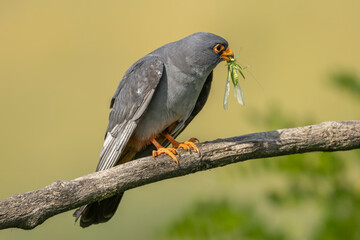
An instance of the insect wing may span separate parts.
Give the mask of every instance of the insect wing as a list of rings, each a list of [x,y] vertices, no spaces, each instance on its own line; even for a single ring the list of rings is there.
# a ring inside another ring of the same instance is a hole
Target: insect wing
[[[238,83],[235,87],[234,93],[237,100],[239,104],[240,104],[244,106],[245,105],[244,101],[244,97],[243,93],[239,84]]]
[[[223,106],[226,111],[228,108],[228,101],[230,89],[230,75],[231,75],[229,67],[228,68],[228,73],[226,83],[225,89],[224,98]]]

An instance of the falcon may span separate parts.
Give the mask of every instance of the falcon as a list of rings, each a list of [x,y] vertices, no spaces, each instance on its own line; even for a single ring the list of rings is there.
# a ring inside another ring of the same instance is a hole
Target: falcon
[[[228,42],[223,38],[212,33],[198,32],[179,40],[165,45],[148,54],[133,64],[126,72],[119,84],[111,100],[110,107],[109,123],[106,131],[105,140],[100,155],[96,171],[101,171],[151,154],[155,157],[162,154],[168,155],[172,160],[178,164],[178,153],[177,149],[181,148],[187,151],[200,152],[195,144],[196,138],[181,143],[174,140],[201,110],[206,103],[210,90],[213,77],[213,70],[222,60],[229,61],[229,57],[233,57],[233,53],[228,46]],[[80,227],[86,227],[95,224],[106,222],[114,215],[122,197],[122,193],[106,199],[83,206],[73,214],[77,221],[80,217]],[[166,148],[171,143],[173,148]]]

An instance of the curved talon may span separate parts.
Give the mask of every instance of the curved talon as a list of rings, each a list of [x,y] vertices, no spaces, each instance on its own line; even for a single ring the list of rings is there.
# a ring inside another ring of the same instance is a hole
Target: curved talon
[[[153,150],[152,154],[154,158],[157,156],[161,155],[162,154],[166,154],[172,158],[174,162],[176,162],[177,165],[179,165],[177,158],[175,155],[176,155],[180,156],[179,152],[174,148],[160,148],[157,150]]]
[[[191,149],[195,152],[199,152],[199,151],[198,147],[193,143],[195,142],[189,141],[193,139],[191,139],[188,141],[186,141],[180,144],[179,144],[178,148],[180,148],[180,147],[186,150],[191,150]],[[188,149],[183,148],[185,147]]]
[[[201,156],[201,154],[198,148],[195,144],[195,142],[199,142],[200,141],[196,138],[192,138],[187,141],[186,141],[182,143],[177,142],[168,132],[164,132],[163,135],[170,141],[174,148],[181,148],[185,150],[185,151],[189,151],[193,150],[195,152],[199,153],[199,156]]]
[[[199,139],[193,137],[189,139],[188,142],[192,142],[193,143],[198,142],[199,143],[200,142]]]
[[[188,145],[184,143],[186,142],[182,143],[180,143],[177,147],[177,148],[181,148],[185,150],[186,151],[192,150],[189,148],[192,148]]]

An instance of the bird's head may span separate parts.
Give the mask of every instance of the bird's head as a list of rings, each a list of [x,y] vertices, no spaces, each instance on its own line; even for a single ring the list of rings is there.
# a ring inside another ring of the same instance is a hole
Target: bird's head
[[[223,38],[214,34],[205,32],[199,32],[193,34],[178,41],[173,43],[175,47],[171,55],[176,55],[177,62],[176,65],[181,66],[185,68],[190,67],[193,69],[198,69],[200,73],[201,71],[210,72],[216,67],[216,65],[220,62],[224,60],[229,62],[229,57],[233,57],[233,53],[228,46],[228,42]]]
[[[198,55],[202,55],[205,59],[205,61],[215,61],[219,62],[223,60],[229,61],[229,56],[233,57],[233,52],[228,46],[228,42],[223,38],[214,34],[205,32],[199,32],[191,35],[186,38],[188,40],[188,44],[190,48],[194,48],[192,51]]]

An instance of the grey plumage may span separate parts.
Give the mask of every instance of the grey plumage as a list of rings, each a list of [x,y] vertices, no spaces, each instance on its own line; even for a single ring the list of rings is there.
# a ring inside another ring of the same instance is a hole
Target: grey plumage
[[[147,56],[135,63],[125,74],[111,102],[111,106],[112,110],[110,114],[108,127],[104,145],[99,158],[100,158],[96,171],[100,171],[115,166],[115,165],[138,123],[140,118],[144,113],[153,95],[162,75],[164,66],[162,61],[158,57],[152,56]]]
[[[227,40],[210,33],[196,33],[178,41],[167,44],[155,50],[136,62],[128,69],[115,92],[110,105],[111,110],[104,143],[96,171],[104,170],[114,166],[119,163],[144,156],[150,154],[153,146],[149,144],[151,138],[156,138],[169,127],[174,125],[170,133],[173,137],[177,137],[185,128],[204,106],[209,94],[213,75],[212,71],[221,60],[221,56],[228,46]],[[122,196],[122,194],[80,208],[74,214],[77,220],[81,215],[80,225],[84,227],[109,220],[114,214]],[[214,53],[213,47],[220,43],[224,48],[218,53]],[[166,146],[170,143],[165,138],[162,144]]]

